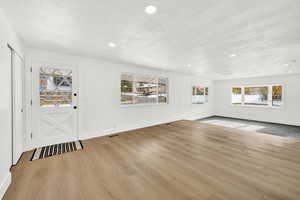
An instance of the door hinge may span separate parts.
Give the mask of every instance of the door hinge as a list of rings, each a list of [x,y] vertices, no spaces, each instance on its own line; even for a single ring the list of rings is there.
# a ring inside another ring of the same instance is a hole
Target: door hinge
[[[30,101],[30,105],[32,106],[33,105],[33,101],[31,99]]]
[[[30,137],[32,140],[33,136],[33,133],[30,133]]]
[[[30,72],[32,72],[32,66],[30,69]]]

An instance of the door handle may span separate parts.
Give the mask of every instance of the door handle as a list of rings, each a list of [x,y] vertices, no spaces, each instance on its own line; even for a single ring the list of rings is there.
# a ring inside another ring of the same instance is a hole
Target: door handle
[[[77,106],[73,106],[73,109],[77,109]]]

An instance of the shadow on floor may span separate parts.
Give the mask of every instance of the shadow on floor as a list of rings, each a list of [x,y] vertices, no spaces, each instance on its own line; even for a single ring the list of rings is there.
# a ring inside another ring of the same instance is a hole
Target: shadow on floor
[[[270,123],[247,120],[238,119],[222,117],[214,116],[216,117],[204,118],[206,119],[196,120],[205,123],[222,126],[226,127],[240,129],[238,130],[252,131],[279,136],[285,137],[298,138],[300,139],[300,126],[295,126],[279,124]]]

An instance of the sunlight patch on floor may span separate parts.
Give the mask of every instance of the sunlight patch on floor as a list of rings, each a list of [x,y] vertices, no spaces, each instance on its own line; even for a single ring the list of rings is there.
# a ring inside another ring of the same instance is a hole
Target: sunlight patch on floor
[[[204,120],[203,123],[207,123],[209,124],[221,126],[231,128],[236,128],[240,130],[249,131],[257,131],[262,129],[266,127],[264,126],[254,125],[250,125],[238,122],[234,122],[225,120]]]

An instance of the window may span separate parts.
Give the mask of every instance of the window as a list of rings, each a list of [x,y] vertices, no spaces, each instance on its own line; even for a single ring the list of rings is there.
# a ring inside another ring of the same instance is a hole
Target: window
[[[192,88],[192,104],[202,104],[206,102],[208,102],[208,87],[204,87],[194,86]]]
[[[126,73],[121,74],[121,105],[140,104],[149,104],[168,103],[168,78],[162,78],[142,75],[138,75]]]
[[[205,90],[205,102],[208,102],[208,95],[209,95],[208,91],[208,87],[206,87]]]
[[[282,106],[282,97],[283,87],[279,85],[280,86],[272,86],[272,106]]]
[[[242,104],[242,88],[232,88],[232,104],[233,104],[237,105]]]
[[[161,103],[167,103],[168,101],[168,91],[167,93],[168,87],[168,79],[166,78],[159,78],[158,81],[158,102]]]
[[[247,105],[268,105],[268,87],[245,87],[244,103]]]
[[[52,107],[71,106],[72,104],[72,70],[66,69],[60,69],[48,67],[41,67],[40,70],[40,106],[43,107]]]
[[[249,105],[262,106],[275,107],[279,107],[283,105],[283,86],[281,85],[267,85],[263,86],[243,87],[236,87],[232,88],[232,95],[231,99],[232,105]]]

